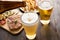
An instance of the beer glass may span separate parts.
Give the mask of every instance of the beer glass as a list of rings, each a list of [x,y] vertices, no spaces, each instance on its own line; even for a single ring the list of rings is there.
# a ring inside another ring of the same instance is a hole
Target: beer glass
[[[39,22],[38,17],[38,15],[34,12],[28,12],[30,13],[25,13],[21,16],[21,20],[26,34],[26,37],[29,39],[34,39],[36,36],[36,32],[38,25],[38,20]]]
[[[37,3],[37,4],[39,8],[40,20],[41,23],[44,24],[49,24],[50,20],[50,18],[53,8],[53,0],[42,0]]]

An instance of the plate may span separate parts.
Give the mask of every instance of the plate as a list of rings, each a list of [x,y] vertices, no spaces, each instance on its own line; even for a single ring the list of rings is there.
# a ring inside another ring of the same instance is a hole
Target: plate
[[[6,18],[6,23],[3,25],[1,25],[2,28],[13,34],[17,34],[21,32],[23,29],[23,25],[19,30],[15,31],[10,30],[7,24],[7,20]],[[18,9],[14,9],[14,10],[11,11],[14,12],[18,12],[16,10]],[[22,13],[20,12],[16,15],[22,15]],[[14,13],[14,15],[15,15],[15,14]]]
[[[23,30],[23,26],[17,31],[11,31],[8,26],[6,21],[6,24],[2,25],[1,27],[6,30],[13,34],[17,34]]]

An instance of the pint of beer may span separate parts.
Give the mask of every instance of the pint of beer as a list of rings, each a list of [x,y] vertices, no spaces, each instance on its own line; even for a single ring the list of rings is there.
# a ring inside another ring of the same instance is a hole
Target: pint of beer
[[[41,3],[40,1],[39,8],[40,20],[42,24],[48,24],[50,22],[50,18],[52,10],[53,10],[53,6],[51,2],[49,1],[42,1]],[[51,0],[51,1],[52,1],[53,0]]]
[[[22,23],[25,31],[26,33],[26,37],[29,39],[34,39],[36,36],[36,32],[38,25],[38,15],[35,13],[24,13],[21,18]]]

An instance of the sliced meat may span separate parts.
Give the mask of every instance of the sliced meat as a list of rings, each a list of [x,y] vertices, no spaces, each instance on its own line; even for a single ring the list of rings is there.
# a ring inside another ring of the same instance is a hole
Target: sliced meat
[[[20,29],[22,26],[20,19],[20,15],[12,15],[14,16],[10,16],[7,20],[9,29],[13,31]]]
[[[6,20],[0,20],[0,25],[4,25],[6,22]]]

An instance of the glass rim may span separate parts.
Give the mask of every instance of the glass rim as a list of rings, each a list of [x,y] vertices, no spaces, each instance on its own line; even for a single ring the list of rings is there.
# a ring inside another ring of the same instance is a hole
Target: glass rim
[[[52,8],[54,8],[54,4],[53,1],[47,0],[43,0],[39,2],[38,1],[37,6],[43,10],[48,10]],[[40,4],[43,2],[49,2],[51,5],[52,6],[48,9],[42,9],[40,6]]]
[[[22,17],[24,14],[21,15],[21,20],[22,24],[29,25],[27,26],[33,25],[40,20],[39,19],[39,18],[37,13],[35,12],[36,13],[38,18],[37,19],[35,22],[31,23],[26,23],[22,21]],[[33,12],[26,12],[29,13],[35,13]]]

